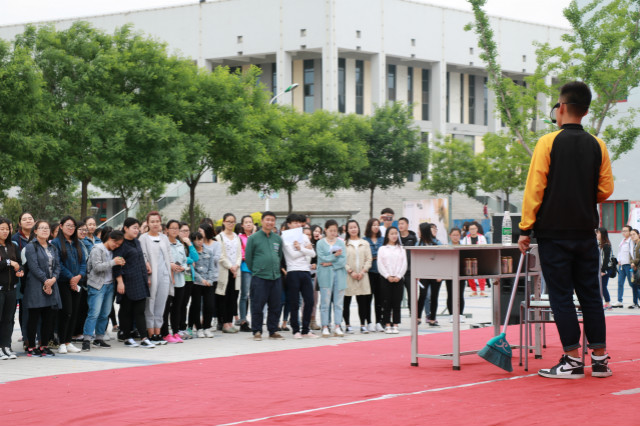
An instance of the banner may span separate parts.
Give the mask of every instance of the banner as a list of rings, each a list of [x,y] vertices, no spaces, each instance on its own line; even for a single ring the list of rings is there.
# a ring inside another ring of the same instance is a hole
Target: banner
[[[640,229],[640,201],[629,201],[629,216],[628,225],[632,227],[632,229]]]
[[[426,222],[436,224],[438,230],[436,238],[444,244],[448,243],[448,199],[428,199],[427,200],[409,201],[403,202],[403,216],[409,220],[409,229],[419,234],[418,229],[420,223]]]

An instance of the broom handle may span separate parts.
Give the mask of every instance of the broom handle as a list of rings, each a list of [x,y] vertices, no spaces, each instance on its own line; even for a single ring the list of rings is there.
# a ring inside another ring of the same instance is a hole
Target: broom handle
[[[507,328],[510,316],[514,302],[515,296],[517,289],[523,263],[524,256],[529,254],[529,250],[525,254],[521,254],[515,278],[507,312],[503,328],[502,333],[506,333]]]

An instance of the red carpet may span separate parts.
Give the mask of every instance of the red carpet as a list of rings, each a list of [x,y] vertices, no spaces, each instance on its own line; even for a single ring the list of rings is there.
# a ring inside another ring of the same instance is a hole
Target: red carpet
[[[507,373],[474,355],[462,357],[462,371],[453,371],[449,361],[420,359],[420,367],[410,367],[409,337],[205,360],[47,377],[7,383],[1,386],[0,422],[12,425],[213,425],[230,423],[269,425],[514,425],[566,425],[570,423],[595,421],[618,425],[638,425],[636,408],[640,398],[640,342],[635,331],[640,327],[640,316],[608,317],[609,348],[614,376],[606,379],[565,380],[542,379],[534,375],[537,369],[556,364],[560,351],[555,330],[550,327],[543,361],[531,359],[528,373],[518,366],[515,352],[513,373]],[[492,328],[464,331],[462,339],[464,349],[480,349],[491,336]],[[437,351],[450,348],[450,332],[421,336],[421,351],[426,352],[427,344]],[[512,327],[508,336],[512,345],[518,341],[518,327]]]

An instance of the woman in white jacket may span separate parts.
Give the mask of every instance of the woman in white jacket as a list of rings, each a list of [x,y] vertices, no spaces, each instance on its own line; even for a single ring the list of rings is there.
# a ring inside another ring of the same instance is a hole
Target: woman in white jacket
[[[385,234],[383,246],[378,251],[378,255],[377,262],[378,270],[383,279],[381,287],[381,291],[383,298],[382,320],[385,325],[385,333],[390,334],[399,334],[398,325],[401,320],[401,314],[400,310],[404,287],[403,278],[407,269],[407,260],[405,251],[399,242],[399,233],[397,228],[392,226],[388,228]]]
[[[483,234],[478,233],[479,229],[477,224],[478,223],[474,222],[469,225],[469,231],[467,235],[461,240],[461,245],[486,245],[487,241]],[[485,293],[486,279],[475,279],[468,281],[472,292],[470,296],[478,296],[477,287],[480,286],[480,297],[488,297],[487,293]]]
[[[234,231],[236,220],[235,216],[230,213],[226,213],[223,217],[223,221],[224,231],[214,238],[220,243],[221,250],[219,262],[219,273],[218,280],[215,292],[216,296],[216,307],[218,318],[218,323],[222,325],[222,329],[223,333],[237,333],[238,329],[233,326],[233,318],[237,313],[238,307],[237,302],[241,285],[241,273],[240,269],[242,261],[242,248],[239,236]]]

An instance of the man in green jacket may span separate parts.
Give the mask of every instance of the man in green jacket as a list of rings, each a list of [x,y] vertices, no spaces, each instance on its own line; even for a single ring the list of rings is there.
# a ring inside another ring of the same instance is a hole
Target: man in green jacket
[[[245,260],[248,267],[252,272],[251,287],[250,291],[251,297],[251,321],[254,340],[262,340],[263,309],[266,303],[268,305],[267,324],[270,339],[284,339],[277,331],[282,301],[282,284],[280,267],[283,256],[283,243],[281,238],[274,230],[276,222],[275,214],[269,211],[262,213],[262,229],[249,237],[247,243],[245,251]]]

